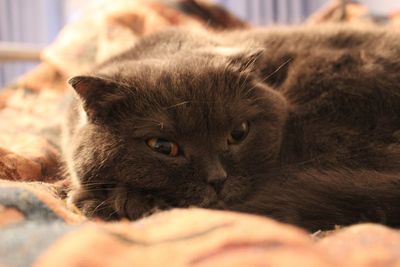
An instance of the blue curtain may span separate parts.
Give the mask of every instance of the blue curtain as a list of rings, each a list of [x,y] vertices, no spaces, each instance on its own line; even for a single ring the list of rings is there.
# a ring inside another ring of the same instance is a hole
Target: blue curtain
[[[62,6],[64,0],[0,0],[0,42],[8,42],[27,43],[39,45],[45,45],[51,42],[61,28],[64,22]],[[35,66],[35,63],[8,63],[0,62],[0,88],[20,75]]]
[[[246,0],[218,0],[218,2],[226,6],[227,8],[240,17],[250,22],[255,25],[284,24],[300,23],[313,12],[325,4],[329,2],[329,0]]]

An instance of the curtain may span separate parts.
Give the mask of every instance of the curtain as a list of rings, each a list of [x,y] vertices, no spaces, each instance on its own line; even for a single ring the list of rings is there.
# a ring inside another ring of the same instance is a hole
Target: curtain
[[[62,0],[0,0],[0,42],[9,42],[26,43],[38,45],[45,45],[52,41],[62,26],[64,21],[63,17]],[[35,66],[35,63],[17,62],[0,62],[0,88],[20,75]]]
[[[230,10],[240,17],[250,22],[255,25],[282,24],[287,24],[300,23],[313,12],[325,4],[329,2],[329,0],[246,0],[218,0],[216,1],[226,6]]]
[[[52,41],[64,23],[63,8],[74,2],[80,3],[76,0],[0,0],[0,42],[19,42],[45,45]],[[266,25],[276,23],[298,23],[303,21],[307,16],[327,2],[329,0],[217,0],[215,1],[225,6],[234,13],[255,25]],[[0,88],[31,68],[36,64],[23,62],[11,63],[0,62]]]

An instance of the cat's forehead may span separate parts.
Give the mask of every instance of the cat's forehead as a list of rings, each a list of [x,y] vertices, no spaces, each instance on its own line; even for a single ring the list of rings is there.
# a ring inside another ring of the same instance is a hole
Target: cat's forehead
[[[240,125],[243,121],[247,121],[257,117],[262,111],[249,103],[243,102],[242,103],[232,102],[229,106],[224,103],[219,104],[216,102],[212,103],[185,100],[176,102],[172,105],[159,107],[149,106],[148,110],[141,113],[132,120],[132,125],[143,135],[155,135],[169,137],[190,137],[199,136],[208,137],[219,133],[224,134],[232,130],[233,127]]]
[[[178,134],[181,136],[188,135],[192,136],[225,132],[244,121],[250,120],[256,117],[263,112],[261,108],[255,104],[252,100],[240,97],[227,96],[215,94],[214,95],[204,92],[200,94],[201,89],[198,91],[194,90],[197,94],[185,93],[179,95],[159,96],[154,102],[150,101],[142,105],[140,110],[137,114],[144,117],[135,117],[139,120],[134,122],[136,124],[145,125],[157,132],[172,134],[170,135]]]
[[[120,80],[131,89],[128,93],[134,101],[129,103],[129,107],[127,111],[127,117],[132,112],[138,120],[133,123],[160,130],[174,129],[183,133],[194,132],[205,129],[214,130],[223,129],[252,116],[259,111],[253,104],[254,97],[252,93],[254,87],[249,76],[229,70],[226,66],[207,61],[197,61],[205,64],[195,65],[186,60],[182,64],[163,62],[154,62],[126,67],[118,69],[118,77],[113,77]]]
[[[210,60],[194,57],[193,58],[182,60],[170,60],[172,61],[161,60],[147,61],[141,64],[137,64],[130,69],[125,68],[125,73],[121,73],[121,76],[125,76],[129,83],[137,87],[137,89],[145,93],[148,91],[158,91],[163,94],[174,96],[184,96],[199,100],[210,98],[208,101],[222,96],[227,97],[234,97],[238,96],[248,89],[247,85],[251,83],[251,79],[249,79],[248,73],[241,73],[230,68],[226,63],[214,60]]]
[[[168,66],[161,68],[147,71],[148,76],[145,80],[143,76],[139,77],[138,90],[146,97],[153,98],[154,101],[158,101],[157,106],[162,106],[164,110],[172,113],[177,112],[177,116],[181,115],[181,112],[197,112],[205,115],[208,113],[219,115],[219,113],[231,113],[230,110],[240,110],[244,103],[251,100],[253,86],[249,77],[217,65],[191,65],[187,64]]]

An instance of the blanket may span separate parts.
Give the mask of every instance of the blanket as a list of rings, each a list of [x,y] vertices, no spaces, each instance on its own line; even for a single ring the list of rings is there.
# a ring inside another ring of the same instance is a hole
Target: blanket
[[[59,144],[60,128],[66,107],[64,100],[67,79],[72,75],[83,72],[128,48],[142,36],[172,26],[188,26],[218,30],[250,27],[246,23],[235,17],[221,7],[206,1],[175,1],[105,0],[85,12],[81,19],[65,27],[55,42],[43,51],[41,64],[1,92],[0,97],[0,267],[26,266],[257,266],[400,266],[400,231],[379,225],[362,224],[326,232],[308,233],[296,227],[279,223],[268,218],[231,212],[206,210],[193,208],[164,211],[134,222],[124,221],[109,223],[98,220],[89,220],[65,200],[69,179],[63,175]],[[345,17],[334,15],[343,10],[336,2],[316,13],[307,23],[320,23],[342,19],[364,23],[364,14],[356,11],[366,8],[355,4],[347,6]],[[388,17],[388,23],[395,23],[395,17]]]
[[[164,212],[133,222],[123,221],[116,223],[107,223],[99,221],[90,221],[72,210],[57,196],[57,189],[53,186],[35,183],[18,184],[14,182],[1,182],[0,187],[0,260],[1,266],[91,266],[245,266],[306,266],[310,267],[357,266],[400,266],[400,233],[382,226],[370,224],[357,225],[329,234],[322,238],[317,233],[311,236],[302,230],[292,226],[281,224],[267,218],[230,212],[213,211],[200,209],[178,209]]]

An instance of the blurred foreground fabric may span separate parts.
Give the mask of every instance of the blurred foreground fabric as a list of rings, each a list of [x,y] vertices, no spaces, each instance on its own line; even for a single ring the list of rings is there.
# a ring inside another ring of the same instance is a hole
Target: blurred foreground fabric
[[[196,209],[178,209],[159,213],[134,222],[123,221],[116,223],[109,223],[89,221],[69,209],[56,195],[57,189],[36,184],[28,184],[22,185],[4,181],[0,186],[0,260],[1,266],[47,266],[51,267],[92,266],[210,266],[305,266],[309,267],[360,266],[400,266],[400,232],[378,225],[368,224],[354,226],[331,233],[322,238],[317,235],[311,236],[297,228],[279,223],[266,218],[244,214]]]
[[[88,220],[75,208],[66,203],[65,196],[69,183],[68,178],[63,179],[58,141],[65,107],[66,80],[72,75],[90,70],[94,66],[132,46],[140,37],[172,26],[180,26],[218,30],[251,27],[218,6],[203,1],[111,1],[105,6],[100,6],[83,16],[81,20],[64,28],[55,42],[43,52],[41,66],[23,76],[0,95],[0,266],[235,266],[400,266],[400,232],[383,226],[370,224],[357,225],[328,232],[307,233],[300,229],[279,223],[269,219],[245,214],[197,209],[179,209],[159,213],[135,222],[108,223]],[[368,10],[357,4],[348,5],[344,14],[338,1],[334,2],[311,17],[307,23],[324,23],[328,22],[361,23],[367,27],[372,23],[382,23],[395,27],[399,25],[398,13],[394,13],[383,21],[368,15]]]

